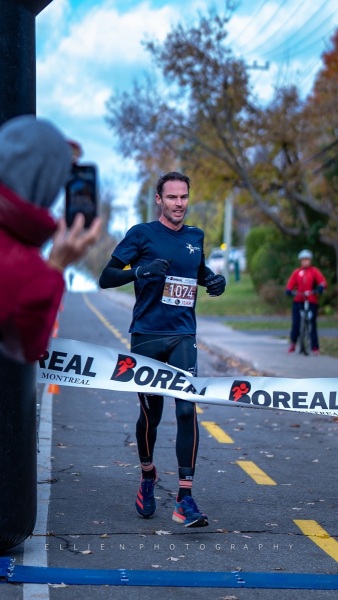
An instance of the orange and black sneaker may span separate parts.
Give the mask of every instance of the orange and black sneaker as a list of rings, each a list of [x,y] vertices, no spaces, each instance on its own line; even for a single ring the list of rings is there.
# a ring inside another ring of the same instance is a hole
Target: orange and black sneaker
[[[180,502],[176,500],[175,505],[174,511],[172,517],[175,522],[183,524],[186,527],[202,527],[208,525],[208,517],[200,511],[192,497],[186,495]]]
[[[135,504],[137,512],[140,516],[144,518],[148,518],[152,517],[155,513],[156,509],[156,503],[154,495],[154,488],[156,480],[156,469],[155,471],[155,478],[150,479],[144,478],[141,479],[141,483],[138,491]]]

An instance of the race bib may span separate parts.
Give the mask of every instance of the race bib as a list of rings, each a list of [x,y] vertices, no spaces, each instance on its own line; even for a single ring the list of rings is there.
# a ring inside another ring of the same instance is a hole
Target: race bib
[[[170,276],[166,276],[162,299],[162,303],[170,304],[176,306],[181,306],[192,307],[194,306],[197,288],[197,280],[188,278]]]

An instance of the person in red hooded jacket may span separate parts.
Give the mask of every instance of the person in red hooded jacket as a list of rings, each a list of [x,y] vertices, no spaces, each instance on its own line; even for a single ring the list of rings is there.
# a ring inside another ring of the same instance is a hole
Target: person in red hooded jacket
[[[317,329],[318,295],[322,293],[327,286],[326,279],[319,269],[312,265],[312,260],[313,256],[310,250],[304,249],[299,253],[300,267],[293,271],[287,283],[286,290],[286,295],[293,296],[292,317],[292,325],[290,335],[290,339],[291,343],[287,352],[291,353],[295,351],[300,331],[300,312],[303,307],[305,298],[309,300],[310,310],[312,314],[311,327],[311,348],[314,355],[319,354],[319,343]]]
[[[65,287],[63,272],[68,265],[82,258],[89,247],[98,240],[101,224],[100,219],[96,219],[89,230],[84,230],[84,215],[78,215],[71,229],[67,230],[65,219],[55,220],[50,213],[49,209],[70,176],[72,161],[71,145],[54,125],[45,120],[26,115],[12,119],[0,127],[0,336],[0,353],[19,362],[33,363],[44,353],[49,341]],[[42,258],[41,247],[52,237],[53,245],[48,259]]]

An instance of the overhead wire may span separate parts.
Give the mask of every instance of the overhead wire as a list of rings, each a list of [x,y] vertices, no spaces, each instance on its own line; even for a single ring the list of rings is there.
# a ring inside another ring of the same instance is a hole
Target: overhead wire
[[[306,65],[306,72],[301,75],[301,76],[297,78],[298,85],[305,87],[309,79],[314,79],[315,72],[317,72],[321,66],[322,64],[322,60],[317,57],[316,57],[309,63],[311,64]]]
[[[288,1],[289,0],[282,0],[282,2],[281,3],[277,9],[268,20],[250,40],[246,42],[247,43],[243,46],[244,48],[248,46],[252,41],[258,37],[261,32],[267,27],[276,16],[281,9]]]
[[[261,48],[265,46],[268,42],[270,40],[275,37],[277,32],[283,29],[287,24],[294,16],[299,10],[307,0],[303,0],[296,8],[283,24],[274,32],[260,44],[251,50],[250,52],[256,52]]]
[[[230,38],[229,41],[230,42],[232,43],[241,37],[247,30],[253,22],[254,21],[256,17],[263,8],[270,0],[264,0],[257,10],[254,13],[251,19],[250,20],[241,32],[234,38]]]
[[[338,23],[329,29],[326,28],[327,23],[332,21],[337,14],[338,8],[336,8],[327,16],[325,17],[325,7],[329,8],[328,4],[331,4],[331,0],[325,0],[321,2],[319,7],[312,12],[301,26],[283,41],[279,43],[274,47],[270,48],[272,39],[278,39],[278,34],[282,33],[290,22],[305,4],[306,0],[302,0],[296,7],[292,6],[293,10],[286,20],[283,21],[274,32],[269,34],[266,38],[259,42],[259,36],[277,17],[281,10],[287,4],[288,0],[282,0],[274,12],[261,26],[258,30],[244,45],[240,44],[243,49],[247,49],[255,39],[260,43],[253,48],[249,50],[250,54],[259,51],[261,56],[274,62],[283,59],[289,61],[313,48],[318,43],[328,39],[329,35],[337,29]],[[300,77],[296,77],[301,85],[306,84],[320,67],[321,60],[317,57],[304,68],[294,69],[293,78],[300,73]],[[261,13],[268,0],[264,0],[259,5],[246,25],[235,37],[228,39],[232,43],[241,38],[248,30],[253,23]],[[278,78],[285,80],[288,76],[289,65],[279,71]],[[300,35],[308,30],[306,34],[299,38]],[[321,16],[324,18],[318,23]],[[262,72],[257,74],[262,77]],[[317,34],[316,40],[313,38]],[[311,26],[314,22],[315,26]]]
[[[313,48],[316,43],[323,40],[323,38],[328,36],[332,33],[337,29],[337,24],[328,31],[320,35],[316,40],[312,40],[311,43],[304,46],[298,47],[303,43],[312,36],[310,34],[301,39],[297,43],[287,49],[287,46],[284,50],[277,53],[269,53],[269,59],[277,58],[287,53],[291,53],[293,55],[301,53],[309,49]],[[323,23],[321,23],[318,27],[313,30],[312,33],[316,32],[316,31],[322,27]],[[327,17],[329,18],[325,20],[327,20],[331,17]],[[262,55],[265,56],[265,54]]]
[[[274,50],[278,50],[282,46],[284,46],[285,42],[292,40],[295,37],[299,35],[300,31],[303,31],[308,25],[314,19],[318,13],[322,11],[325,6],[330,0],[325,0],[317,10],[303,23],[300,28],[289,36],[286,40],[275,46]],[[268,36],[270,37],[265,39],[259,46],[255,47],[252,51],[256,51],[259,48],[265,45],[266,41],[272,36]],[[275,37],[282,29],[285,25],[285,23],[274,32]],[[292,17],[294,14],[292,12]],[[302,3],[300,6],[302,6],[303,2]]]
[[[338,11],[338,9],[336,9],[325,18],[322,22],[309,32],[302,38],[298,40],[295,44],[288,48],[288,52],[296,48],[303,43],[308,39],[313,37],[313,34],[322,28],[327,22],[332,20],[332,18]],[[285,53],[285,47],[288,42],[292,37],[296,37],[294,33],[290,38],[288,38],[282,43],[277,46],[269,52],[269,58],[278,57]],[[326,35],[332,31],[337,27],[337,23],[334,27],[324,34]],[[323,36],[321,35],[316,41],[312,41],[312,45],[321,39]],[[278,49],[284,47],[284,50],[278,51]],[[267,55],[267,53],[263,53],[263,56]]]

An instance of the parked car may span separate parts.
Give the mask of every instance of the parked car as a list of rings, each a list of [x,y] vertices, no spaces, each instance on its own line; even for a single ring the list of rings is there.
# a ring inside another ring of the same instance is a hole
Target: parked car
[[[225,250],[216,248],[212,250],[207,261],[207,265],[211,270],[217,274],[221,274],[224,272],[225,262],[225,258],[226,254]],[[234,271],[235,267],[236,261],[238,261],[239,269],[242,272],[246,270],[246,266],[245,247],[234,247],[229,250],[228,258],[229,268],[230,272]]]
[[[224,251],[220,249],[216,249],[211,252],[211,253],[207,261],[207,265],[213,272],[217,274],[221,274],[224,270],[225,262],[225,251]]]

